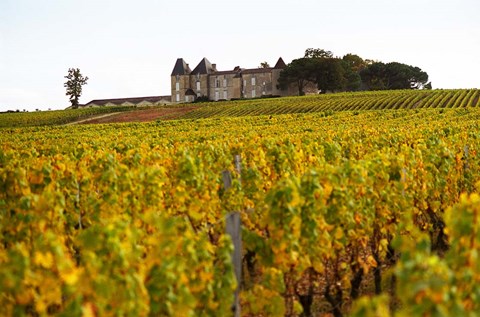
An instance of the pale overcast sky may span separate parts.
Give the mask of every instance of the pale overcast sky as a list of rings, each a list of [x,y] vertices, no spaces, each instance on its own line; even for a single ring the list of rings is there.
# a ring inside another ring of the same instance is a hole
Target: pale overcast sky
[[[96,99],[166,95],[170,94],[170,75],[177,57],[183,57],[192,68],[205,56],[221,70],[229,70],[238,65],[247,68],[253,68],[267,60],[272,66],[281,55],[288,64],[292,59],[302,57],[306,48],[321,48],[332,51],[338,57],[352,52],[362,57],[387,62],[395,61],[419,67],[428,73],[434,88],[480,88],[480,0],[474,0],[335,0],[245,0],[241,1],[219,0],[186,0],[182,1],[140,0],[0,0],[0,111],[20,109],[62,109],[70,105],[63,84],[69,67],[79,67],[82,73],[90,78],[80,99],[81,104]]]

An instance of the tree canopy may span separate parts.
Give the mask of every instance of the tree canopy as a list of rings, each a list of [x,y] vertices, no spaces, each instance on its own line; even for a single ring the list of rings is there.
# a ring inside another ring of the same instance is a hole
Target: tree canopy
[[[82,93],[82,86],[87,84],[88,77],[82,75],[79,68],[69,68],[67,76],[63,76],[68,80],[63,84],[66,89],[66,96],[70,96],[70,100],[72,108],[76,109],[79,105],[79,98]]]
[[[264,61],[265,62],[261,62],[259,68],[269,68],[270,66],[268,62]]]
[[[304,58],[333,58],[333,53],[330,51],[325,51],[327,50],[316,48],[318,49],[311,48],[309,48],[305,50]]]
[[[420,69],[420,68],[396,62],[393,62],[385,64],[381,62],[375,62],[361,70],[360,74],[363,82],[369,90],[400,89],[418,89],[427,88],[432,85],[428,83],[428,74]]]
[[[295,85],[298,89],[299,95],[303,95],[305,86],[309,83],[314,83],[321,93],[341,91],[374,90],[395,89],[431,89],[431,83],[428,82],[428,74],[419,68],[397,62],[383,63],[361,58],[360,56],[351,53],[344,55],[342,58],[334,57],[333,52],[322,49],[307,48],[305,51],[304,57],[293,60],[280,74],[279,83],[279,89],[286,89],[291,85]]]
[[[314,72],[315,68],[314,64],[314,60],[309,58],[301,58],[293,60],[280,74],[279,81],[279,88],[283,90],[287,89],[290,84],[295,84],[298,89],[298,95],[304,95],[304,89],[306,84],[310,81],[314,81]]]

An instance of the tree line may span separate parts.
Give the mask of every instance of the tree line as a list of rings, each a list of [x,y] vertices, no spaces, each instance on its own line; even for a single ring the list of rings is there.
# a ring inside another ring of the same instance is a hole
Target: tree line
[[[417,67],[395,62],[385,63],[362,58],[355,54],[347,54],[342,57],[334,57],[332,52],[322,49],[308,48],[303,57],[294,60],[281,72],[279,80],[278,88],[285,90],[292,84],[298,87],[298,95],[304,95],[306,86],[312,83],[316,85],[320,93],[348,91],[406,89],[432,89],[431,83],[428,80],[428,74]]]

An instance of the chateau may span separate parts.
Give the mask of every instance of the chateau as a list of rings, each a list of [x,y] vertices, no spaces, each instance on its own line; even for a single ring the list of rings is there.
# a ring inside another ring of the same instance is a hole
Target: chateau
[[[199,98],[215,101],[245,98],[253,98],[265,96],[284,96],[293,94],[290,90],[284,91],[277,88],[278,81],[281,71],[287,66],[280,57],[274,67],[248,69],[244,69],[237,66],[232,70],[222,71],[217,70],[216,65],[211,63],[204,57],[197,66],[192,71],[187,63],[182,58],[178,58],[171,74],[171,103],[179,103],[192,102]]]
[[[171,74],[171,96],[156,96],[125,98],[103,99],[95,99],[79,107],[124,106],[159,106],[174,103],[185,103],[192,102],[199,98],[212,101],[262,97],[271,96],[286,96],[298,94],[298,90],[295,85],[289,85],[288,89],[282,90],[277,88],[278,81],[281,71],[287,66],[281,57],[279,58],[274,67],[268,67],[245,69],[237,66],[232,70],[222,71],[218,71],[215,64],[210,63],[207,58],[203,58],[197,66],[192,71],[187,63],[182,58],[178,58]]]

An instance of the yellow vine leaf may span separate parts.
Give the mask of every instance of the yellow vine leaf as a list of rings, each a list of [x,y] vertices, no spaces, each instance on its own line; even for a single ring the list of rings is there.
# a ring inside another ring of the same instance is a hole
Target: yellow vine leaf
[[[82,317],[94,317],[96,316],[94,308],[92,303],[84,303],[86,304],[82,305]]]
[[[50,269],[53,265],[53,255],[49,252],[44,253],[37,251],[34,256],[34,262],[35,264],[47,269]]]

